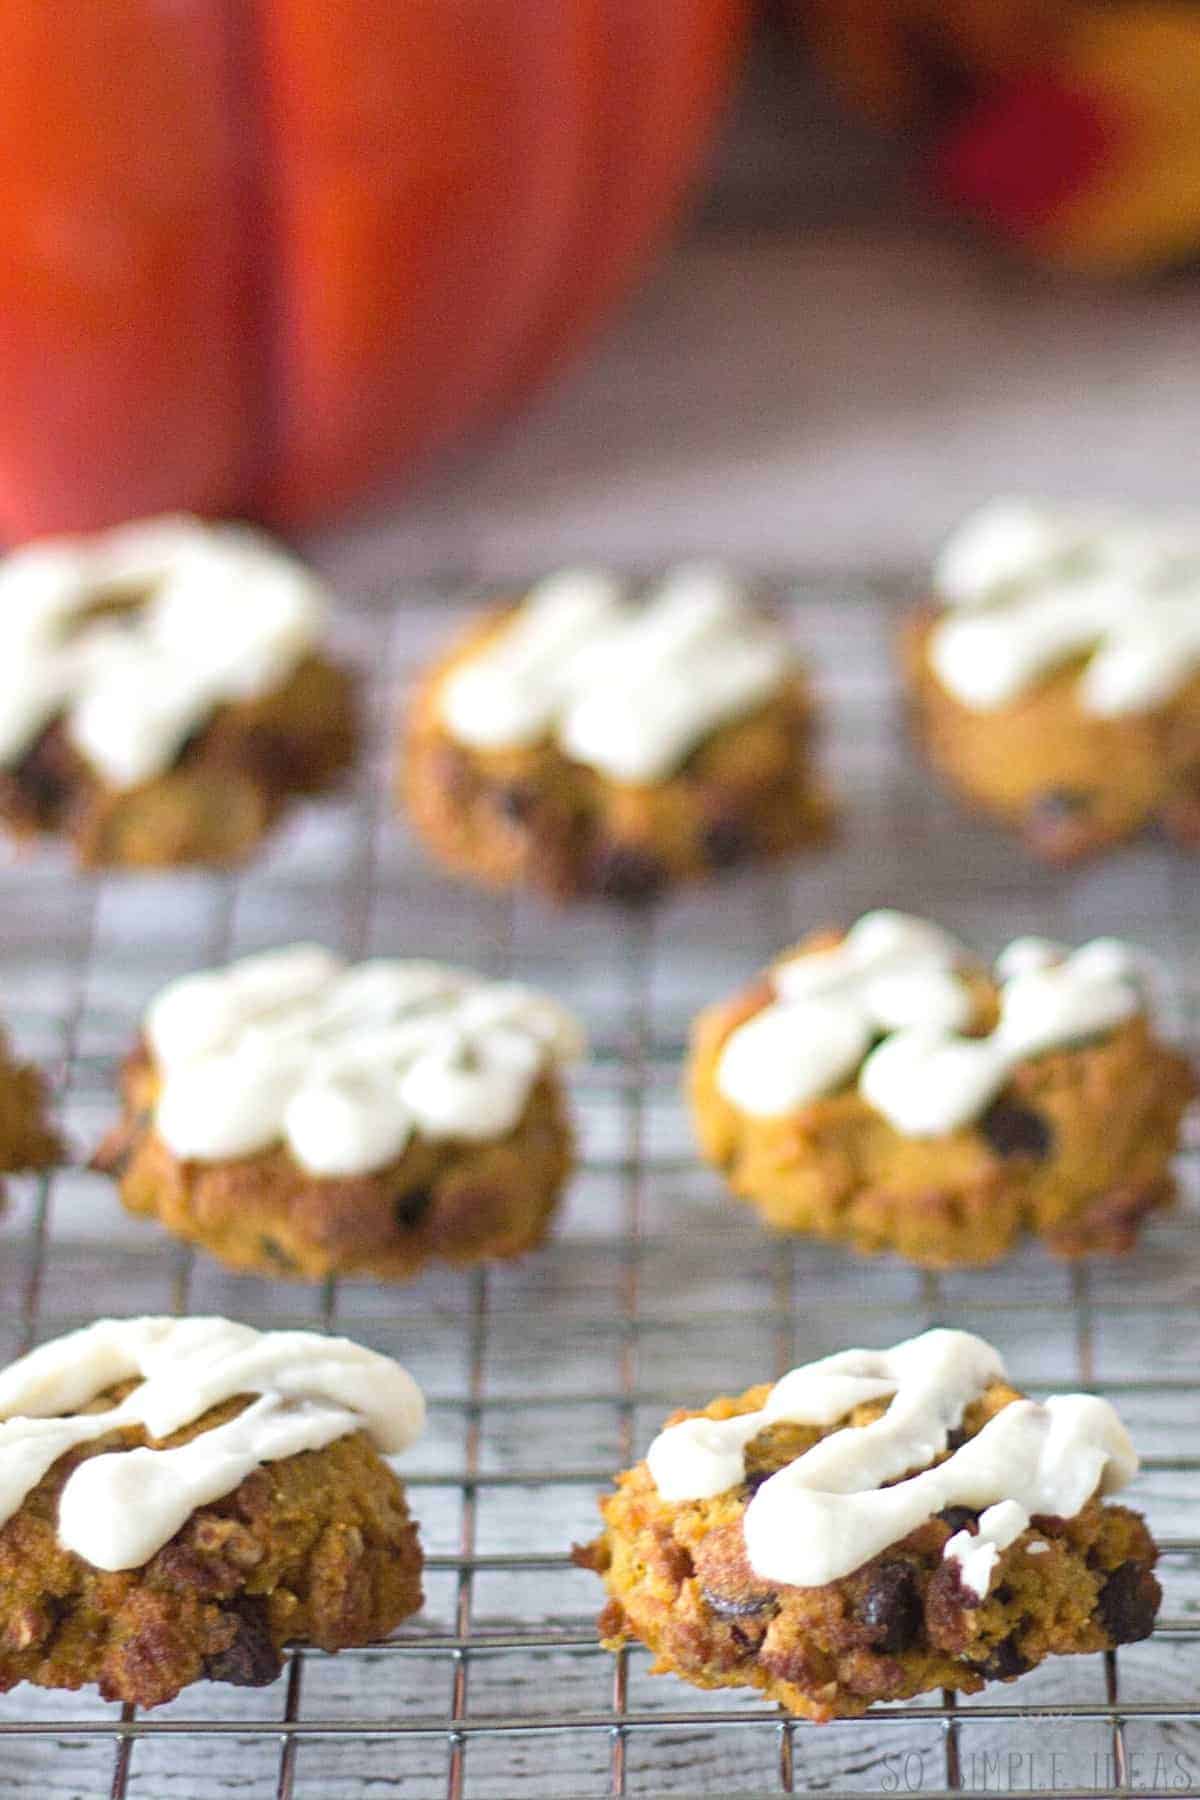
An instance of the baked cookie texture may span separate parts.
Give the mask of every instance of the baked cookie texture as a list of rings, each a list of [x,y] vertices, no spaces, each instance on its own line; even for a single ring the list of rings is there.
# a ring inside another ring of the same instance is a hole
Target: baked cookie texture
[[[985,705],[971,704],[938,667],[937,647],[948,622],[982,632],[990,614],[1010,605],[1057,607],[1072,605],[1073,576],[1061,574],[1057,561],[1073,557],[1081,580],[1103,572],[1108,580],[1121,580],[1121,564],[1108,569],[1106,546],[1124,522],[1073,529],[1042,510],[1003,514],[997,506],[966,522],[962,533],[982,533],[992,518],[1018,532],[1031,518],[1044,527],[1023,563],[1006,562],[997,576],[997,602],[992,609],[973,592],[972,619],[963,621],[938,594],[913,610],[901,633],[901,659],[915,732],[931,764],[970,805],[1015,831],[1038,859],[1065,865],[1156,827],[1186,849],[1200,848],[1200,655],[1180,647],[1170,679],[1147,685],[1137,703],[1101,708],[1088,699],[1088,675],[1105,649],[1104,626],[1076,631],[1076,646],[1031,662],[1024,678]],[[1200,618],[1200,586],[1170,602]],[[1130,609],[1141,599],[1140,575],[1129,572]],[[1146,561],[1157,552],[1138,538]],[[981,660],[996,652],[981,639]]]
[[[396,791],[420,838],[439,861],[453,872],[493,888],[530,887],[559,902],[595,897],[626,903],[646,902],[670,887],[820,844],[831,833],[832,809],[815,768],[816,713],[807,678],[794,661],[769,694],[703,734],[667,772],[642,780],[616,779],[565,751],[548,731],[528,742],[485,749],[456,739],[445,720],[444,699],[449,682],[502,639],[521,613],[520,603],[496,607],[475,623],[418,681],[404,721]]]
[[[61,1139],[48,1122],[46,1084],[40,1070],[15,1061],[5,1033],[0,1028],[0,1173],[39,1169],[52,1165],[62,1153]]]
[[[21,843],[49,834],[64,836],[83,868],[236,864],[250,854],[294,799],[324,791],[352,764],[360,737],[356,682],[350,671],[329,660],[319,648],[320,592],[308,574],[259,537],[234,527],[208,528],[189,521],[162,521],[83,541],[91,549],[68,554],[98,558],[96,573],[80,572],[72,603],[28,632],[33,645],[6,651],[14,660],[62,650],[60,642],[128,628],[130,670],[114,673],[111,690],[71,694],[41,708],[41,723],[34,731],[6,735],[0,708],[0,824]],[[150,718],[144,738],[120,735],[112,763],[81,747],[72,711],[108,715],[87,741],[107,746],[113,717],[131,710],[125,684],[147,696],[176,679],[171,663],[198,668],[197,653],[185,642],[159,650],[149,620],[158,598],[185,579],[189,585],[174,618],[193,610],[193,634],[212,600],[211,640],[219,645],[228,621],[217,607],[254,609],[254,584],[287,580],[295,586],[295,616],[281,619],[213,680],[208,699],[198,675],[184,730],[160,731]],[[132,741],[134,761],[121,777],[114,771]],[[200,565],[210,595],[191,566],[191,557],[213,559]],[[62,554],[35,546],[26,556]],[[132,671],[136,657],[157,662]],[[111,580],[104,574],[109,556],[115,560]]]
[[[382,960],[350,968],[316,946],[294,946],[172,984],[150,1008],[146,1034],[127,1060],[122,1074],[123,1118],[97,1150],[92,1165],[117,1179],[123,1204],[240,1270],[311,1280],[334,1274],[368,1274],[387,1280],[408,1280],[434,1260],[459,1266],[522,1254],[544,1240],[572,1165],[573,1137],[558,1068],[579,1053],[582,1041],[573,1019],[544,995],[435,965]],[[209,1024],[216,1011],[224,1022],[215,1038]],[[291,1071],[282,1089],[277,1071],[282,1061]]]
[[[127,1059],[121,1080],[125,1114],[94,1155],[93,1166],[118,1180],[122,1203],[132,1213],[157,1219],[172,1234],[205,1249],[232,1268],[273,1277],[315,1280],[334,1274],[356,1274],[397,1281],[413,1278],[432,1262],[460,1266],[521,1255],[544,1242],[573,1164],[573,1139],[565,1101],[556,1080],[538,1081],[517,1126],[493,1143],[413,1138],[403,1154],[378,1171],[347,1177],[314,1177],[281,1144],[249,1156],[208,1164],[175,1155],[154,1130],[154,1109],[160,1079],[144,1046]]]
[[[1069,863],[1104,850],[1155,825],[1186,848],[1200,847],[1200,676],[1156,708],[1110,719],[1087,715],[1078,701],[1083,659],[1075,659],[1007,705],[984,713],[966,706],[943,686],[929,662],[929,643],[941,616],[936,606],[922,605],[905,622],[902,646],[903,665],[917,737],[933,766],[970,804],[1017,833],[1032,854],[1051,863]]]
[[[1009,1682],[1052,1656],[1102,1651],[1149,1636],[1162,1595],[1153,1571],[1158,1551],[1140,1514],[1091,1496],[1073,1517],[1035,1515],[995,1560],[984,1596],[965,1583],[962,1564],[944,1553],[956,1534],[978,1535],[980,1512],[968,1506],[947,1506],[848,1574],[820,1586],[793,1586],[756,1575],[747,1553],[745,1522],[748,1505],[767,1479],[833,1433],[862,1430],[886,1414],[887,1400],[857,1405],[827,1426],[774,1422],[753,1437],[745,1450],[745,1479],[711,1498],[679,1502],[662,1499],[646,1461],[618,1475],[615,1492],[600,1501],[605,1530],[597,1542],[576,1551],[576,1560],[602,1576],[610,1597],[598,1621],[602,1641],[612,1651],[635,1639],[653,1651],[652,1673],[673,1673],[702,1688],[750,1687],[785,1709],[819,1723],[860,1715],[876,1702],[903,1700],[937,1688],[974,1694],[993,1681]],[[1021,1396],[1007,1382],[995,1381],[966,1408],[944,1451],[922,1467],[935,1467]],[[772,1390],[764,1385],[671,1418],[726,1421],[762,1407]]]
[[[773,1116],[755,1116],[723,1093],[719,1070],[730,1037],[774,1002],[770,975],[702,1013],[694,1026],[687,1078],[693,1120],[702,1155],[722,1172],[734,1196],[752,1204],[770,1229],[846,1244],[862,1255],[891,1251],[922,1267],[983,1266],[1004,1257],[1027,1232],[1059,1258],[1126,1254],[1145,1220],[1175,1198],[1172,1168],[1183,1114],[1196,1093],[1196,1074],[1188,1059],[1158,1039],[1146,1011],[1139,1009],[1100,1034],[1022,1059],[977,1117],[933,1135],[907,1135],[873,1105],[852,1077]],[[971,1009],[967,1037],[994,1030],[1000,987],[979,966],[963,968]],[[846,934],[827,933],[808,938],[782,959],[833,949]]]
[[[353,1431],[315,1449],[264,1463],[219,1498],[198,1507],[156,1552],[138,1566],[106,1570],[63,1545],[58,1528],[64,1489],[75,1473],[94,1459],[192,1444],[243,1414],[254,1402],[247,1394],[205,1410],[199,1418],[158,1440],[142,1427],[116,1428],[60,1457],[0,1528],[0,1693],[24,1681],[44,1687],[72,1690],[95,1683],[103,1698],[148,1708],[162,1705],[198,1679],[261,1687],[280,1675],[284,1646],[305,1641],[331,1652],[377,1641],[422,1605],[422,1555],[401,1482],[365,1430]],[[95,1395],[81,1411],[95,1414],[121,1404],[137,1384],[125,1380]]]

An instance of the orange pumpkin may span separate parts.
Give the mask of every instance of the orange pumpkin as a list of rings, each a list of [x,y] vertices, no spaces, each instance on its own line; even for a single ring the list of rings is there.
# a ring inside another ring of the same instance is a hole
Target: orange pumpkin
[[[740,39],[746,0],[61,0],[11,0],[4,10],[0,110],[0,532],[20,536],[181,507],[298,522],[345,502],[529,390],[624,291],[664,229],[708,140]]]

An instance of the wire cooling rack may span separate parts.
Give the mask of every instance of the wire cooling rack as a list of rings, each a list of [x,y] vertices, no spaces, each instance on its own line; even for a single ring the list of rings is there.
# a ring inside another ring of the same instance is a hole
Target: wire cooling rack
[[[335,1326],[405,1360],[430,1394],[430,1429],[403,1465],[428,1556],[427,1607],[386,1645],[333,1657],[298,1649],[278,1684],[262,1691],[200,1685],[151,1715],[24,1687],[0,1699],[0,1784],[10,1800],[189,1800],[516,1796],[1019,1793],[1200,1795],[1200,1246],[1196,1156],[1184,1157],[1184,1206],[1148,1227],[1131,1259],[1068,1270],[1027,1249],[993,1271],[936,1276],[766,1237],[694,1159],[677,1083],[686,1020],[806,929],[885,903],[930,913],[988,952],[1021,930],[1078,938],[1115,931],[1135,936],[1162,956],[1180,1033],[1197,1042],[1200,934],[1195,865],[1160,846],[1136,847],[1078,875],[1038,872],[1002,837],[962,819],[904,750],[889,657],[892,611],[886,595],[846,583],[786,583],[790,617],[819,674],[827,716],[827,766],[847,808],[844,836],[833,850],[687,894],[643,918],[490,898],[440,878],[390,813],[387,730],[407,674],[455,623],[458,601],[429,593],[339,619],[343,650],[373,675],[374,752],[352,792],[300,813],[243,874],[79,880],[56,851],[0,867],[0,1001],[24,1050],[55,1069],[62,1113],[81,1152],[112,1118],[115,1069],[148,995],[182,970],[303,934],[349,952],[448,956],[546,985],[585,1015],[595,1052],[575,1082],[583,1161],[552,1245],[523,1263],[467,1274],[435,1273],[406,1288],[343,1282],[311,1288],[236,1277],[120,1211],[108,1182],[75,1168],[16,1183],[0,1227],[0,1358],[105,1312],[223,1311],[259,1324]],[[820,1729],[793,1722],[747,1694],[702,1692],[654,1677],[638,1648],[611,1659],[595,1643],[599,1583],[569,1564],[570,1542],[595,1535],[595,1493],[645,1446],[667,1410],[745,1385],[850,1343],[886,1344],[936,1321],[969,1326],[996,1341],[1023,1387],[1092,1387],[1117,1401],[1144,1456],[1133,1494],[1163,1545],[1164,1612],[1152,1640],[1112,1655],[1061,1660],[973,1700],[935,1696]]]

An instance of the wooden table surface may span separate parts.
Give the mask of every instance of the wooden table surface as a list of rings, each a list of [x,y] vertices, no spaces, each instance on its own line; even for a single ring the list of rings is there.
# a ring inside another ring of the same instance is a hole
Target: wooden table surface
[[[700,549],[760,564],[830,570],[912,568],[960,512],[998,490],[1179,502],[1194,498],[1200,382],[1200,274],[1180,275],[1139,286],[1102,286],[1018,265],[920,208],[895,145],[848,122],[778,51],[761,65],[732,121],[711,186],[683,239],[595,347],[518,419],[410,493],[315,539],[317,557],[353,587],[453,573],[516,574],[577,556],[641,562]]]

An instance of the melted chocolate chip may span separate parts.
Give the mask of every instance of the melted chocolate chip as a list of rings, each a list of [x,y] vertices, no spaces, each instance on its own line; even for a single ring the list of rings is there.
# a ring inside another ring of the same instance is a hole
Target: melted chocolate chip
[[[858,1617],[873,1633],[873,1648],[884,1654],[892,1655],[904,1651],[916,1641],[922,1625],[923,1611],[918,1582],[913,1568],[907,1562],[884,1563],[873,1573],[858,1609]]]
[[[1064,824],[1075,824],[1086,814],[1090,806],[1089,796],[1080,790],[1061,787],[1045,791],[1034,798],[1029,809],[1030,823],[1052,827]]]
[[[535,805],[535,794],[527,784],[514,782],[495,788],[493,796],[494,804],[502,816],[511,823],[518,825],[527,823],[533,813]]]
[[[1114,1644],[1136,1642],[1150,1635],[1157,1612],[1161,1593],[1156,1579],[1148,1569],[1133,1561],[1121,1565],[1109,1576],[1100,1592],[1097,1609],[1105,1629]]]
[[[651,853],[634,845],[613,844],[602,850],[597,858],[592,871],[592,888],[601,896],[628,904],[640,904],[653,899],[666,884],[666,871],[661,861]]]
[[[266,1602],[262,1597],[242,1596],[223,1610],[236,1616],[238,1632],[228,1648],[206,1659],[205,1672],[209,1679],[250,1687],[265,1686],[277,1679],[282,1667],[282,1658],[269,1633]]]
[[[985,1661],[978,1665],[981,1673],[989,1680],[1006,1680],[1011,1679],[1027,1671],[1033,1666],[1017,1647],[1015,1636],[1009,1636],[995,1645]]]
[[[12,779],[23,806],[43,825],[53,824],[71,798],[72,784],[66,766],[64,738],[60,729],[52,727],[41,735],[12,771]]]
[[[1042,1116],[1031,1109],[1002,1097],[993,1103],[980,1120],[979,1130],[991,1148],[1002,1158],[1025,1157],[1040,1161],[1049,1155],[1053,1142],[1053,1129]]]
[[[298,1266],[291,1254],[275,1238],[261,1234],[258,1241],[259,1253],[282,1269],[293,1270]]]
[[[778,1601],[773,1593],[746,1593],[739,1595],[723,1595],[704,1585],[701,1591],[703,1600],[710,1610],[719,1617],[728,1619],[756,1617],[774,1607]]]
[[[398,1196],[392,1202],[393,1219],[398,1230],[404,1232],[416,1229],[423,1221],[433,1204],[433,1193],[428,1187],[422,1187]]]
[[[718,869],[730,868],[745,860],[751,849],[750,837],[745,828],[737,819],[726,816],[714,819],[704,828],[701,838],[702,851],[706,861],[712,867]]]
[[[939,1512],[937,1516],[946,1523],[952,1533],[956,1533],[966,1528],[977,1526],[978,1512],[966,1506],[949,1506]]]

